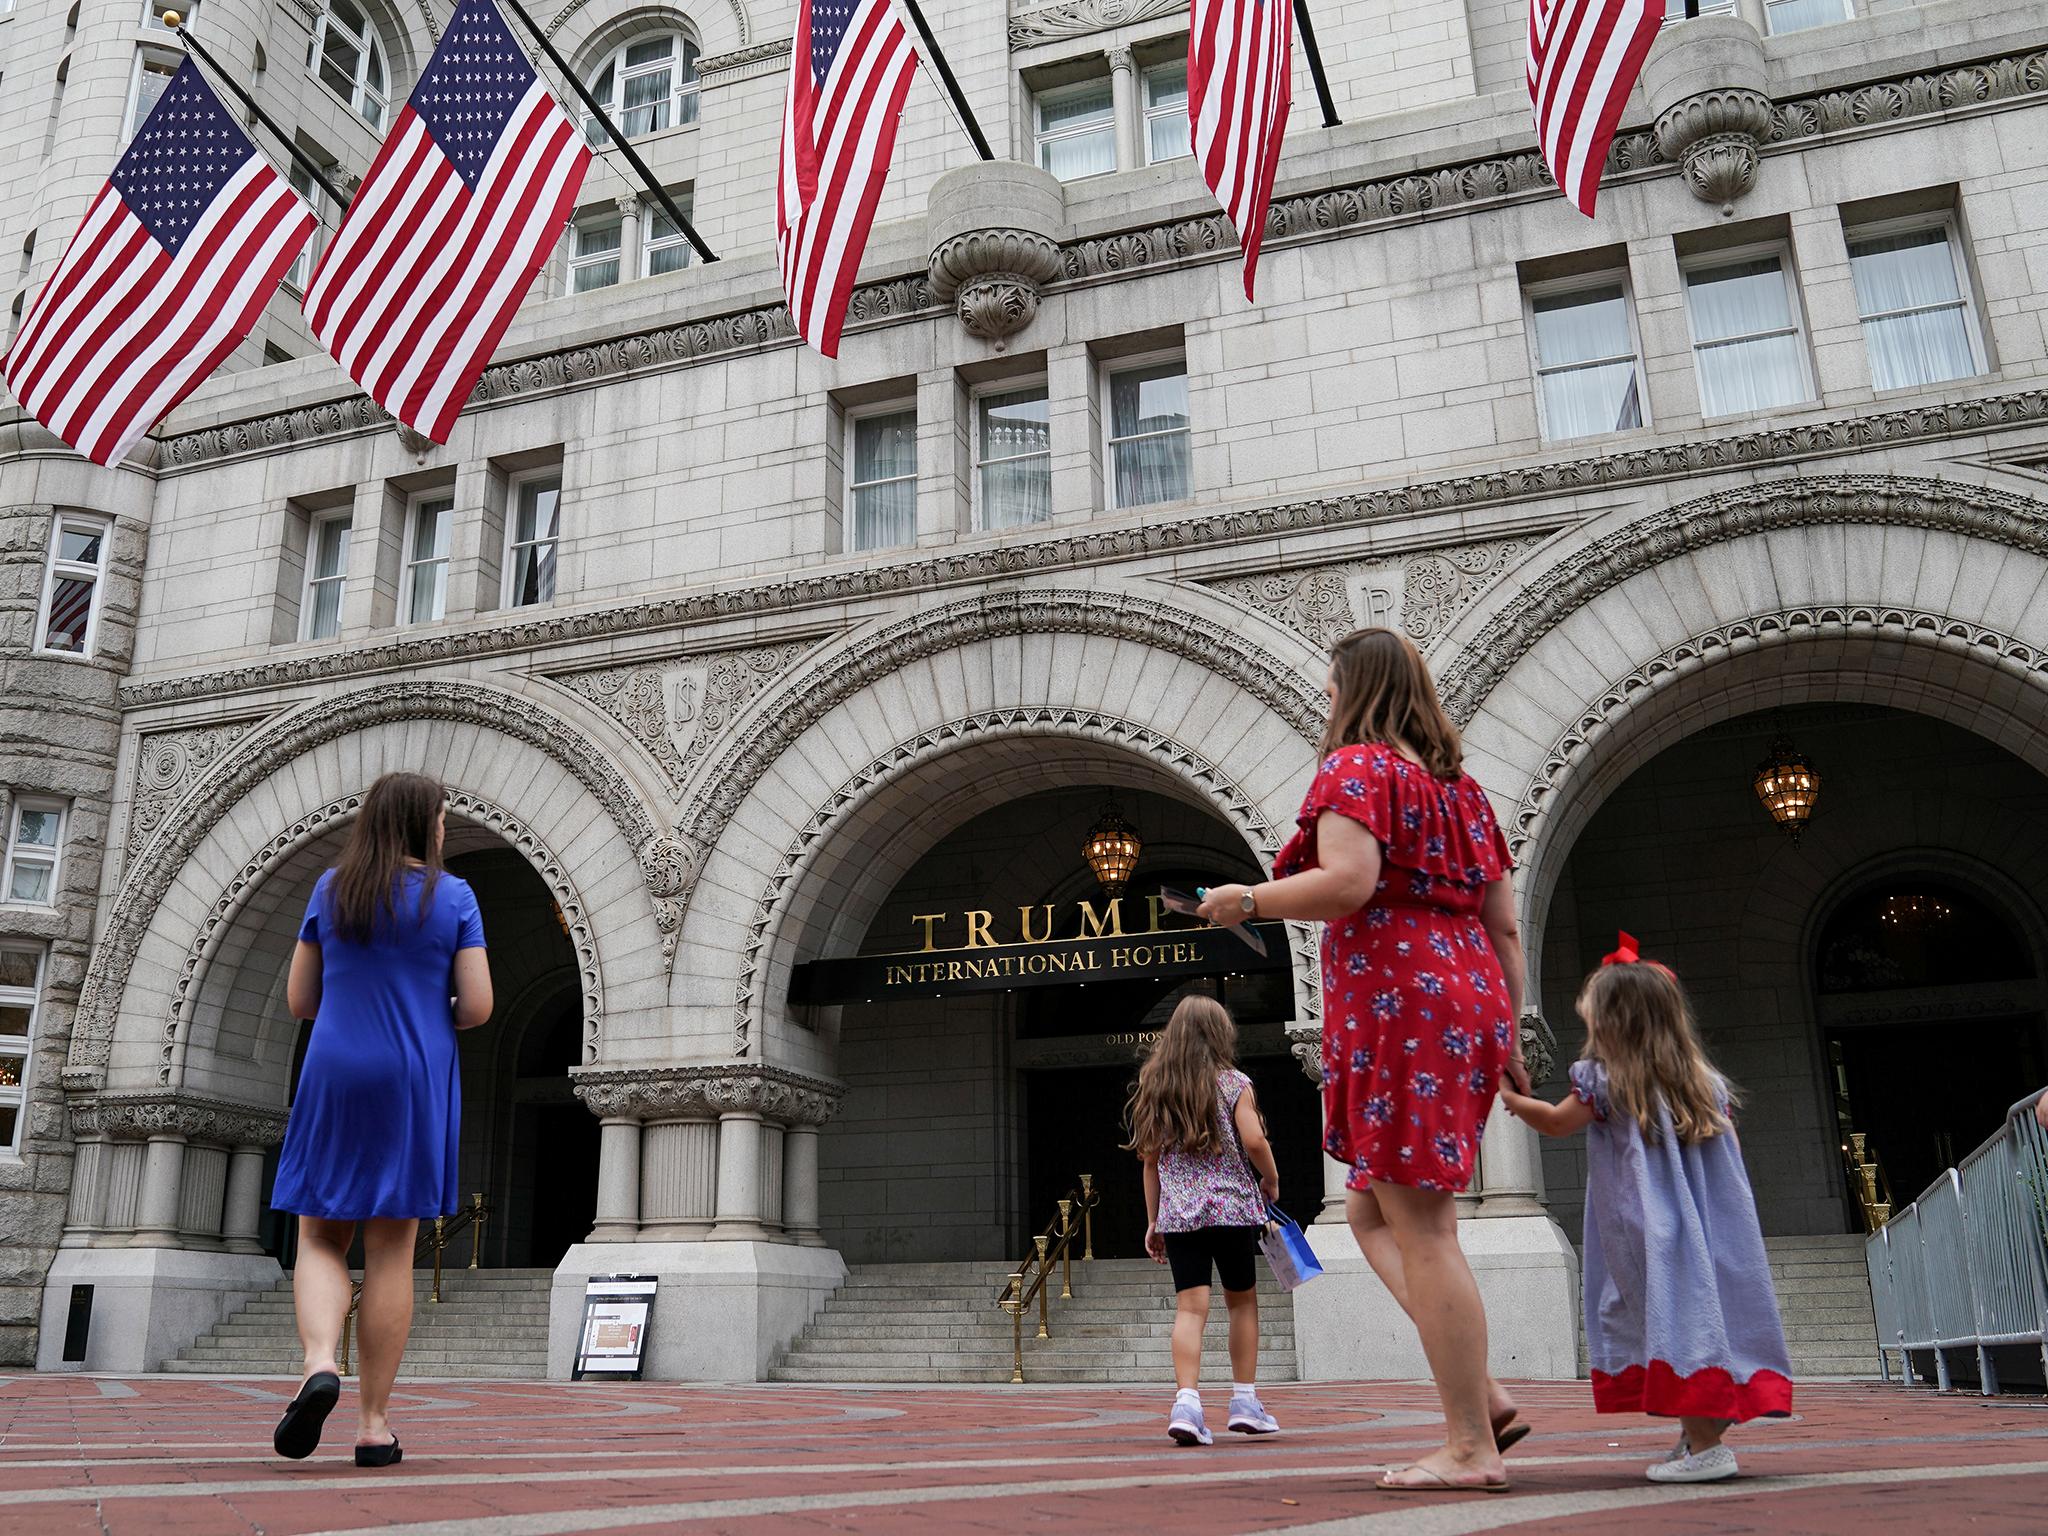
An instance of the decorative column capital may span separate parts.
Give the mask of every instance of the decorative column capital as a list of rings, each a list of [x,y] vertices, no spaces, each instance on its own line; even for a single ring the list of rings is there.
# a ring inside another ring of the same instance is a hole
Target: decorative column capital
[[[1135,67],[1131,48],[1126,45],[1119,45],[1106,50],[1106,60],[1112,73],[1129,72]]]
[[[1320,1087],[1323,1075],[1322,1062],[1321,1028],[1319,1024],[1295,1025],[1287,1026],[1285,1033],[1290,1045],[1290,1052],[1309,1080]]]
[[[1658,38],[1642,76],[1651,109],[1656,115],[1654,133],[1664,157],[1679,164],[1689,189],[1702,201],[1719,204],[1724,217],[1732,215],[1735,200],[1753,188],[1759,168],[1759,151],[1771,132],[1772,104],[1767,92],[1762,39],[1749,23],[1737,17],[1703,17],[1668,26]]]
[[[941,177],[932,190],[926,223],[930,252],[928,270],[934,298],[953,305],[960,323],[971,334],[1004,349],[1010,336],[1026,328],[1036,316],[1041,290],[1063,270],[1059,239],[1064,230],[1064,193],[1056,177],[1016,161],[1000,160],[963,165]]]
[[[1557,1063],[1556,1036],[1538,1009],[1526,1008],[1519,1018],[1519,1036],[1525,1060],[1529,1070],[1532,1086],[1548,1080]]]
[[[282,1143],[287,1119],[286,1111],[234,1101],[215,1099],[175,1091],[105,1092],[71,1100],[69,1111],[74,1138],[103,1137],[121,1140],[146,1140],[154,1137],[181,1136],[190,1141],[222,1145],[231,1149],[247,1147],[268,1148]]]
[[[751,1114],[783,1126],[820,1126],[830,1119],[846,1090],[843,1083],[784,1068],[733,1063],[689,1065],[572,1068],[575,1094],[601,1119],[713,1119],[726,1114]]]

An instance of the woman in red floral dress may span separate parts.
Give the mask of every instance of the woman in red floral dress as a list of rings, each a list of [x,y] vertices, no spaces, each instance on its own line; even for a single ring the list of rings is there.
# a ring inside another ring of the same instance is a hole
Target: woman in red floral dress
[[[1275,860],[1276,879],[1254,886],[1223,886],[1207,891],[1201,914],[1219,924],[1274,918],[1322,920],[1323,1074],[1327,1153],[1349,1166],[1347,1215],[1362,1252],[1417,1326],[1444,1404],[1447,1445],[1381,1482],[1389,1491],[1502,1490],[1507,1486],[1501,1452],[1525,1433],[1509,1395],[1487,1375],[1486,1316],[1459,1243],[1454,1195],[1470,1185],[1483,1129],[1503,1073],[1526,1092],[1517,1027],[1524,975],[1506,845],[1483,789],[1462,770],[1462,746],[1415,646],[1395,631],[1370,628],[1336,642],[1326,687],[1332,705],[1321,767],[1297,815],[1301,829]]]

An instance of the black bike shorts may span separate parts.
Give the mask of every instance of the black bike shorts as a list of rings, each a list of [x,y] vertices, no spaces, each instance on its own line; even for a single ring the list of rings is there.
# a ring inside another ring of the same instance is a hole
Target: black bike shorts
[[[1207,1227],[1191,1231],[1162,1234],[1176,1292],[1210,1285],[1212,1268],[1226,1293],[1252,1290],[1256,1283],[1256,1264],[1260,1228],[1248,1227]]]

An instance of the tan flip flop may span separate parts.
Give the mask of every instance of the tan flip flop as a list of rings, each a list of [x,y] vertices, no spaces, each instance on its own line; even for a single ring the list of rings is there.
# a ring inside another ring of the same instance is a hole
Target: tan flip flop
[[[1398,1483],[1389,1481],[1397,1473],[1391,1468],[1376,1485],[1380,1490],[1402,1493],[1434,1493],[1439,1492],[1499,1494],[1509,1492],[1511,1485],[1506,1479],[1492,1482],[1459,1484],[1450,1481],[1432,1470],[1418,1463],[1401,1470],[1408,1472],[1419,1472],[1433,1480],[1434,1486],[1427,1484]]]

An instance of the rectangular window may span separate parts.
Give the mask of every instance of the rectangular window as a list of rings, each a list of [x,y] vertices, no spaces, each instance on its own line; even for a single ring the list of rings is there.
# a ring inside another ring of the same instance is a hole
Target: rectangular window
[[[448,494],[436,492],[414,496],[408,510],[403,587],[405,607],[403,623],[429,623],[444,618],[451,535],[453,500]]]
[[[1187,65],[1185,58],[1152,66],[1144,71],[1144,129],[1148,164],[1156,164],[1192,154],[1188,113]]]
[[[980,528],[998,530],[1042,524],[1051,518],[1051,467],[1049,409],[1046,387],[1041,385],[978,396],[976,403],[976,474]]]
[[[559,473],[552,472],[519,478],[512,486],[513,514],[508,532],[505,607],[526,606],[551,601],[556,594],[561,482]]]
[[[1591,285],[1530,293],[1529,300],[1543,438],[1554,442],[1641,427],[1640,358],[1625,281],[1618,277]]]
[[[1186,499],[1190,493],[1190,422],[1188,384],[1184,359],[1173,359],[1126,367],[1110,373],[1108,379],[1112,507],[1125,508]]]
[[[19,797],[14,804],[5,860],[4,878],[0,882],[6,902],[48,907],[54,906],[66,811],[65,801]]]
[[[1039,166],[1065,182],[1116,171],[1115,119],[1111,82],[1105,77],[1040,92],[1035,97],[1036,149]]]
[[[1852,18],[1850,0],[1764,0],[1767,35],[1776,36],[1841,22]]]
[[[592,216],[572,226],[569,274],[569,292],[577,294],[617,285],[621,278],[620,259],[623,225],[623,216],[615,212],[602,216]]]
[[[315,234],[302,247],[284,276],[283,283],[295,293],[302,294],[311,273],[319,234],[318,224],[322,211],[322,194],[319,182],[295,160],[290,160],[288,175],[289,183],[312,210],[316,221]]]
[[[148,49],[139,49],[131,86],[129,107],[121,143],[126,144],[152,110],[178,68],[179,59]]]
[[[103,586],[110,527],[104,520],[60,512],[53,520],[39,628],[38,650],[85,657],[93,654],[98,608]]]
[[[35,1023],[39,1005],[42,949],[10,944],[0,948],[0,1154],[14,1155],[19,1152],[28,1090]]]
[[[339,634],[352,518],[347,514],[317,518],[310,529],[306,588],[302,604],[302,638],[309,640],[331,639]]]
[[[1685,274],[1687,305],[1703,412],[1708,417],[1757,412],[1812,400],[1813,392],[1803,327],[1785,250],[1780,247],[1761,252],[1722,256],[1686,268]]]
[[[1945,221],[1916,228],[1866,229],[1847,234],[1852,276],[1876,389],[1881,391],[1927,385],[1972,376],[1986,371],[1981,344],[1953,225]]]
[[[1738,0],[1701,0],[1698,8],[1700,16],[1735,16],[1739,14]],[[1665,25],[1686,21],[1686,0],[1666,0]]]
[[[642,245],[640,273],[644,278],[681,270],[689,264],[692,250],[681,229],[658,203],[650,199],[644,204],[641,217]],[[671,193],[685,218],[693,217],[689,192]]]
[[[174,11],[178,13],[182,25],[189,29],[193,26],[199,4],[197,0],[187,0],[184,4],[177,0],[145,0],[143,8],[143,26],[146,31],[161,32],[169,34],[172,30],[165,19],[166,15]]]
[[[851,528],[848,546],[856,552],[911,545],[915,540],[917,485],[917,438],[915,409],[902,405],[855,416],[848,421],[848,500]]]

